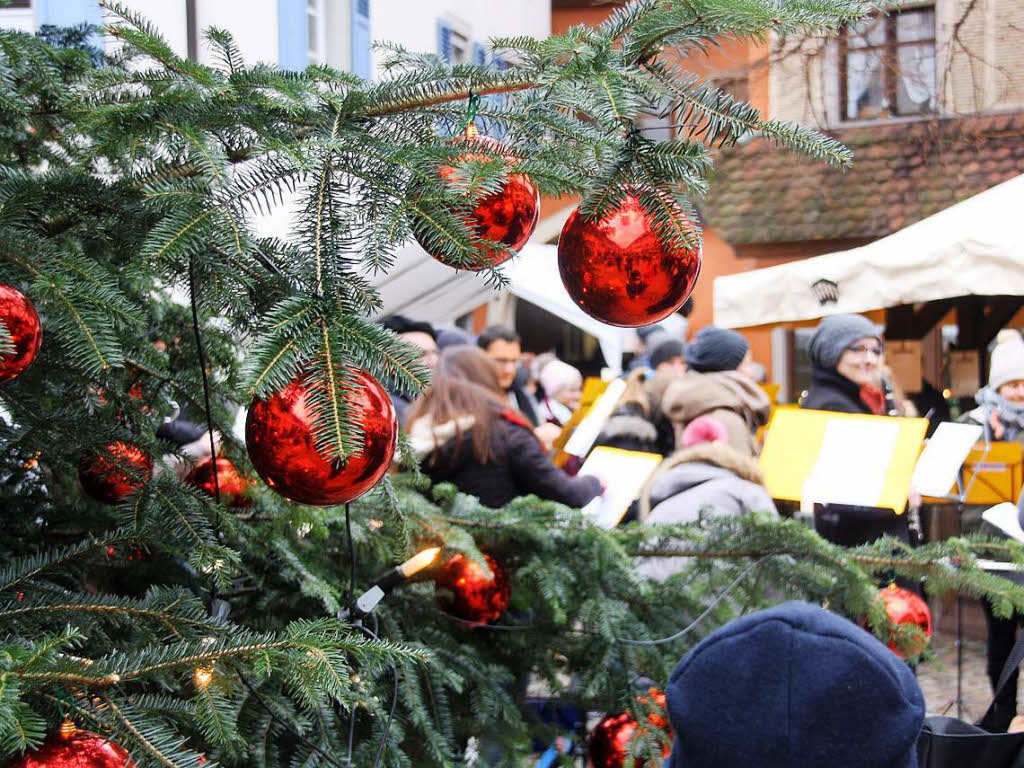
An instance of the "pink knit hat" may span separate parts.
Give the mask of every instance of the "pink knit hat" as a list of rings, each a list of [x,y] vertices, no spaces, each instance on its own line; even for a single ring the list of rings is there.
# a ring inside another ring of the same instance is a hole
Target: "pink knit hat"
[[[726,428],[716,419],[708,415],[703,415],[690,422],[683,431],[682,440],[684,446],[689,447],[703,443],[728,442],[728,434]]]

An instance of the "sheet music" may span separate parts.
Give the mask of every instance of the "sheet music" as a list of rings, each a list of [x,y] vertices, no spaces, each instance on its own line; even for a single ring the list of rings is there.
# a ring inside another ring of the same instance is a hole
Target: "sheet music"
[[[958,472],[975,444],[982,436],[983,431],[982,426],[945,422],[940,424],[936,431],[928,441],[915,467],[910,486],[925,496],[936,497],[946,496],[956,483]]]
[[[812,471],[805,482],[801,506],[812,509],[815,502],[868,506],[877,506],[883,490],[899,432],[899,425],[895,419],[883,421],[863,421],[851,419],[830,419],[826,424],[817,460]]]
[[[594,404],[587,415],[576,428],[563,449],[565,453],[578,457],[585,457],[591,449],[601,430],[611,415],[627,386],[625,380],[621,379],[612,381]]]
[[[1020,523],[1020,512],[1015,504],[1005,502],[988,509],[982,515],[983,520],[996,527],[1007,536],[1020,542],[1024,543],[1024,531]]]
[[[626,513],[631,503],[638,498],[644,485],[661,463],[662,457],[657,454],[623,450],[599,446],[593,450],[580,470],[579,475],[595,475],[608,484],[605,493],[593,500],[581,510],[598,527],[609,529],[615,527]]]

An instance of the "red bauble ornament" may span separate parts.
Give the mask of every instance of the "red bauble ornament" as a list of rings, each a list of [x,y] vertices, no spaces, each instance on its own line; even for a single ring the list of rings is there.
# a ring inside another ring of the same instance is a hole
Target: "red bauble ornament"
[[[240,474],[231,461],[223,457],[218,457],[215,462],[210,457],[198,463],[187,476],[185,482],[201,490],[210,496],[215,498],[218,487],[222,501],[229,507],[240,508],[251,506],[253,500],[246,495],[249,488],[253,486],[254,482]],[[216,483],[214,477],[216,471]]]
[[[90,732],[79,730],[67,722],[61,726],[60,731],[48,737],[40,747],[23,755],[7,764],[7,768],[135,768],[126,751],[111,740]]]
[[[462,266],[447,262],[444,255],[431,251],[417,232],[417,239],[421,245],[432,257],[448,266],[475,271],[499,265],[511,258],[512,253],[520,251],[534,231],[539,218],[540,206],[539,190],[530,178],[523,174],[509,174],[500,191],[484,197],[477,203],[467,224],[481,240],[500,242],[511,250],[498,249],[480,244],[476,249],[478,257],[474,263]],[[479,136],[472,124],[463,136],[456,140],[468,142],[469,146],[485,148],[493,154],[503,155],[502,145],[493,139]],[[438,171],[445,180],[454,178],[456,170],[453,166],[441,166]],[[463,160],[482,159],[486,156],[470,152],[458,159]]]
[[[128,443],[118,442],[108,446],[98,453],[89,452],[83,455],[79,467],[79,479],[83,488],[89,496],[100,502],[115,503],[138,491],[152,476],[152,460],[137,447]]]
[[[349,392],[349,411],[362,428],[363,437],[360,449],[338,464],[324,459],[316,449],[312,430],[313,416],[309,402],[310,388],[301,377],[267,399],[253,400],[246,418],[246,443],[251,461],[261,478],[280,495],[298,503],[321,506],[343,504],[363,494],[378,482],[390,465],[397,442],[398,429],[394,407],[387,393],[375,379],[365,372],[358,371],[357,386]]]
[[[592,768],[622,768],[628,755],[629,745],[633,738],[638,726],[637,722],[629,712],[605,716],[592,730],[588,740],[588,751]],[[660,729],[667,728],[667,720],[663,713],[666,707],[666,696],[655,688],[649,690],[649,700],[642,697],[637,700],[645,701],[646,705],[659,711],[649,713],[646,720],[652,725]],[[667,758],[672,750],[667,745],[663,747],[662,756]],[[647,761],[639,760],[634,764],[639,768]]]
[[[41,322],[33,305],[20,291],[8,285],[0,284],[0,321],[8,331],[14,346],[13,352],[4,354],[0,352],[0,382],[13,379],[27,369],[35,358],[42,340]]]
[[[451,597],[439,599],[442,610],[466,621],[484,624],[496,621],[506,609],[510,600],[510,587],[506,570],[490,554],[482,553],[490,570],[489,574],[477,562],[457,553],[443,566],[434,584],[451,592]]]
[[[925,635],[930,638],[932,634],[932,619],[929,607],[921,597],[910,591],[899,587],[893,583],[879,591],[879,598],[884,602],[887,615],[894,624],[914,624],[921,628]],[[896,647],[894,640],[890,640],[889,646],[893,651],[903,656]],[[918,655],[924,648],[909,649],[914,656]]]
[[[701,268],[701,251],[666,247],[659,239],[648,216],[635,196],[624,197],[619,206],[599,221],[588,221],[581,216],[578,209],[572,212],[564,226],[558,244],[558,264],[563,283],[572,300],[587,314],[607,324],[628,327],[644,326],[660,321],[678,309],[692,292]],[[684,221],[683,212],[678,211],[679,220]]]

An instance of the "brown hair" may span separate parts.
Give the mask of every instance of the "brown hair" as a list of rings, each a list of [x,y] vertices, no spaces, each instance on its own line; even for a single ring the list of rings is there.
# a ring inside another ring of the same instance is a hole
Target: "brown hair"
[[[410,426],[415,420],[426,417],[434,426],[454,420],[456,427],[456,454],[462,448],[463,435],[457,419],[471,415],[474,419],[471,435],[474,458],[482,465],[496,458],[490,442],[498,409],[505,406],[504,393],[499,384],[497,370],[489,355],[479,348],[466,345],[458,345],[444,349],[434,372],[430,389],[409,408],[405,425]]]

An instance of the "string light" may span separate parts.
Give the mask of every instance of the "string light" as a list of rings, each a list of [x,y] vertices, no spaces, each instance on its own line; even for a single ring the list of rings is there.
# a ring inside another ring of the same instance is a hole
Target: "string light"
[[[194,685],[198,690],[205,691],[212,682],[214,674],[214,670],[212,666],[199,666],[194,669],[193,678]]]

